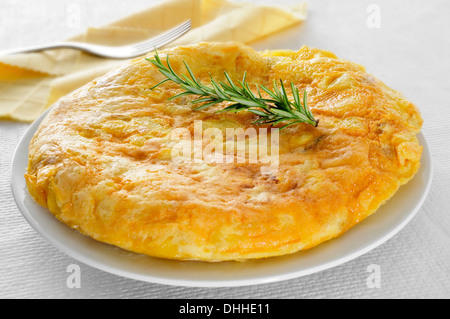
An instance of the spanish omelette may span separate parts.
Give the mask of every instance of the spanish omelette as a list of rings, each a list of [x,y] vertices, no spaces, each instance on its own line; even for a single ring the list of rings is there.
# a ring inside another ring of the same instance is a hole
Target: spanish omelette
[[[340,235],[372,214],[396,192],[400,186],[411,180],[419,168],[422,148],[416,137],[423,125],[418,109],[400,94],[366,72],[362,66],[338,58],[329,52],[304,46],[297,52],[284,50],[258,52],[238,43],[201,43],[195,45],[173,48],[159,52],[161,56],[170,55],[172,67],[180,74],[187,72],[182,61],[186,61],[196,76],[206,84],[211,77],[224,81],[224,70],[236,81],[247,71],[247,82],[271,87],[273,80],[292,81],[299,90],[307,92],[309,107],[321,124],[317,127],[306,124],[297,124],[279,131],[279,165],[277,170],[263,170],[265,163],[212,163],[204,160],[177,162],[171,157],[173,146],[179,142],[172,133],[181,128],[193,131],[196,122],[201,121],[203,130],[213,127],[221,130],[252,127],[257,115],[246,112],[234,113],[216,113],[226,104],[195,112],[188,98],[167,99],[183,91],[176,84],[168,82],[153,91],[148,89],[164,79],[155,67],[143,58],[136,59],[119,67],[58,101],[41,125],[30,143],[28,168],[25,176],[29,190],[34,199],[67,225],[94,239],[135,252],[168,259],[213,261],[242,260],[283,255],[310,248]]]

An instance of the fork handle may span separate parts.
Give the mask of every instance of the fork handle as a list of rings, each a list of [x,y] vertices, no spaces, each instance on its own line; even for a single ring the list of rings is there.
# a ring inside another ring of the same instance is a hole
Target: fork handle
[[[47,50],[62,49],[66,48],[67,49],[74,49],[79,50],[90,51],[88,47],[83,44],[85,43],[65,42],[59,42],[61,43],[56,43],[44,45],[35,46],[23,48],[7,50],[0,51],[0,55],[6,55],[22,53],[29,53],[45,51]]]

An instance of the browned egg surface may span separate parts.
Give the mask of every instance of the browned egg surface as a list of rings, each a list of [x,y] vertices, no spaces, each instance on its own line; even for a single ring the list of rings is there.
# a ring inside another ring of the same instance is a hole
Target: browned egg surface
[[[230,103],[224,103],[202,111],[195,111],[190,103],[195,96],[168,100],[172,96],[184,91],[176,84],[169,81],[154,90],[148,89],[166,78],[144,57],[127,63],[60,100],[42,123],[30,145],[28,172],[26,178],[30,192],[37,202],[46,207],[62,222],[97,240],[147,255],[172,259],[212,261],[241,260],[282,255],[310,248],[339,235],[371,215],[417,172],[422,150],[416,137],[421,128],[422,120],[417,108],[400,94],[366,72],[362,66],[338,58],[330,52],[304,47],[297,51],[273,51],[257,52],[246,46],[234,43],[201,43],[196,45],[173,48],[158,53],[163,58],[169,53],[173,69],[180,74],[187,74],[184,60],[203,84],[210,84],[210,74],[218,81],[225,81],[224,70],[237,82],[247,71],[247,81],[253,89],[257,83],[272,88],[273,80],[292,81],[301,93],[306,90],[311,111],[320,122],[318,128],[305,124],[297,124],[279,131],[279,165],[275,170],[266,163],[237,163],[238,152],[227,154],[236,160],[232,163],[214,163],[201,156],[195,160],[179,162],[173,159],[173,147],[191,141],[173,132],[180,129],[194,134],[195,124],[202,120],[200,130],[217,129],[223,132],[224,139],[214,139],[216,147],[237,146],[241,142],[226,138],[226,129],[262,128],[251,124],[259,117],[248,112],[232,113],[216,113]],[[244,140],[244,148],[258,141],[254,138]]]

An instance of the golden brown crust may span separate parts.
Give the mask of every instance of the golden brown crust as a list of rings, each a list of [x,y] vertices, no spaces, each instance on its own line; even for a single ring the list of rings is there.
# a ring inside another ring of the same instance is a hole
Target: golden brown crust
[[[272,80],[293,81],[300,91],[307,90],[311,110],[321,122],[317,128],[302,123],[280,131],[280,167],[273,175],[261,174],[261,163],[250,164],[176,163],[169,157],[174,141],[170,134],[174,128],[193,128],[194,121],[203,120],[203,127],[250,127],[256,116],[243,112],[235,114],[215,113],[218,107],[199,112],[192,111],[188,99],[166,100],[180,91],[176,84],[168,83],[153,91],[147,90],[164,78],[147,60],[139,59],[116,69],[59,101],[41,125],[30,145],[29,165],[26,179],[31,195],[64,223],[95,239],[137,252],[164,258],[218,261],[268,257],[290,253],[309,248],[341,234],[373,213],[396,192],[399,186],[408,182],[418,170],[422,149],[416,137],[421,128],[422,120],[417,109],[400,94],[365,72],[361,66],[337,58],[329,52],[304,47],[297,52],[287,51],[258,52],[239,44],[203,43],[166,50],[159,55],[169,54],[175,71],[184,74],[183,59],[191,66],[194,73],[207,83],[210,75],[222,81],[225,70],[237,81],[246,69],[248,82],[271,86]]]

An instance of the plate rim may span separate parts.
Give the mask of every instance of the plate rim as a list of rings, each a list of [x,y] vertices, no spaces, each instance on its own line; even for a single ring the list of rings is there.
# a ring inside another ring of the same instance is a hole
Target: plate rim
[[[406,216],[403,220],[394,226],[387,232],[378,238],[366,243],[360,248],[355,251],[347,253],[340,257],[303,270],[287,272],[287,273],[266,277],[245,279],[227,280],[211,280],[207,281],[199,280],[173,279],[148,275],[143,275],[132,272],[128,272],[113,266],[97,261],[69,248],[54,238],[39,225],[36,220],[32,218],[32,214],[19,199],[19,193],[18,186],[15,182],[16,171],[20,170],[17,159],[24,155],[19,154],[25,143],[28,150],[29,141],[36,132],[43,120],[53,108],[52,106],[37,118],[27,129],[20,139],[15,149],[11,164],[10,173],[10,184],[14,200],[24,218],[39,235],[62,252],[74,259],[87,265],[105,272],[132,279],[144,282],[175,286],[206,288],[235,287],[251,286],[256,285],[278,282],[306,276],[336,267],[344,264],[361,256],[382,245],[393,237],[398,233],[415,217],[427,198],[431,188],[433,177],[433,165],[431,151],[428,143],[422,131],[417,135],[423,148],[422,160],[426,157],[427,166],[426,184],[421,195],[414,208]],[[28,151],[26,154],[28,158]]]

